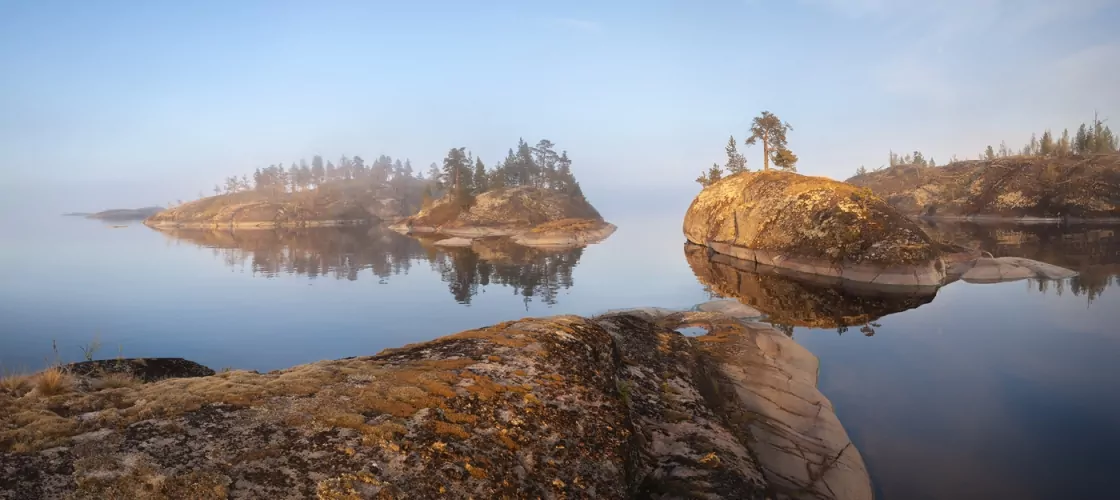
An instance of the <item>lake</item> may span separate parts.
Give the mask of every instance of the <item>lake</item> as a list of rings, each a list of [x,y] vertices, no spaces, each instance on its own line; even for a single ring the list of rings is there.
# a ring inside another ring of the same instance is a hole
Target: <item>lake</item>
[[[7,370],[35,370],[53,357],[52,341],[65,360],[81,359],[81,346],[100,340],[99,357],[184,357],[214,368],[234,367],[266,371],[322,359],[371,354],[383,349],[521,317],[572,313],[585,315],[634,306],[688,307],[714,297],[736,298],[752,305],[821,359],[821,387],[866,460],[879,498],[1051,498],[1096,497],[1120,487],[1120,350],[1120,228],[938,224],[928,229],[937,238],[1003,255],[1023,256],[1075,269],[1082,275],[1066,281],[1022,281],[990,285],[953,283],[930,295],[890,296],[799,281],[779,274],[746,272],[685,248],[678,211],[652,211],[609,219],[620,227],[605,243],[573,251],[539,251],[490,240],[472,250],[444,249],[376,227],[290,231],[155,231],[137,223],[117,229],[86,219],[62,217],[8,224],[0,251],[0,361]]]

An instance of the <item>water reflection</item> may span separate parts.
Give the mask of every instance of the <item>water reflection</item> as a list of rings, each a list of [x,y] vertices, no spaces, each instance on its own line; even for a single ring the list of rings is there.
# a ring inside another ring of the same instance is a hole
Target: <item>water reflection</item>
[[[937,289],[930,288],[901,293],[886,293],[880,290],[852,285],[838,286],[832,283],[816,281],[807,276],[789,277],[779,269],[766,266],[754,266],[736,259],[718,254],[709,255],[705,247],[685,244],[685,255],[697,279],[715,296],[734,298],[767,314],[766,320],[792,336],[793,327],[825,328],[833,329],[842,334],[856,326],[865,336],[873,336],[880,326],[876,321],[886,315],[915,308],[933,300]]]
[[[923,221],[922,228],[937,240],[991,253],[995,257],[1009,256],[1028,258],[1079,271],[1080,275],[1067,281],[1028,280],[1027,287],[1038,292],[1061,295],[1067,291],[1078,297],[1084,296],[1090,306],[1109,287],[1120,282],[1120,240],[1117,236],[1120,227],[1113,225],[1037,225],[950,223]]]
[[[528,304],[535,297],[549,305],[555,305],[560,291],[573,285],[572,272],[582,254],[582,248],[550,251],[522,247],[502,238],[476,241],[471,248],[442,248],[435,246],[433,239],[407,237],[379,226],[367,227],[258,230],[164,229],[159,230],[176,241],[185,241],[210,249],[230,267],[248,269],[253,275],[269,278],[285,274],[356,280],[367,271],[384,284],[394,275],[407,274],[413,265],[427,263],[447,284],[449,291],[457,302],[466,304],[486,286],[493,284],[511,288]]]

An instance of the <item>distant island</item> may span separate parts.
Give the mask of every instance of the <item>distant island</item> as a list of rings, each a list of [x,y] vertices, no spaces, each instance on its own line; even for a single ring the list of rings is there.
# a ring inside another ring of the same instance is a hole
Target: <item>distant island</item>
[[[445,159],[441,178],[447,194],[436,200],[427,200],[419,212],[389,227],[403,233],[434,233],[450,237],[436,243],[442,246],[470,246],[474,238],[495,237],[509,237],[516,243],[531,246],[562,248],[581,246],[601,241],[614,232],[615,226],[604,221],[600,214],[586,199],[571,170],[571,162],[566,151],[557,154],[549,140],[542,140],[533,148],[521,139],[516,150],[510,149],[506,158],[488,171],[480,159],[474,160],[464,148],[452,148]]]
[[[309,164],[305,161],[293,162],[287,169],[281,164],[255,170],[251,181],[248,175],[228,177],[225,184],[214,186],[214,196],[206,197],[165,210],[148,218],[144,223],[152,227],[194,228],[257,228],[335,226],[395,220],[419,208],[422,194],[434,181],[415,175],[410,160],[400,161],[384,155],[368,166],[360,156],[339,158],[338,166],[316,155]]]
[[[1014,219],[1028,221],[1120,220],[1120,155],[1117,137],[1098,118],[1090,125],[1082,124],[1072,138],[1067,130],[1056,138],[1049,130],[1040,139],[1033,137],[1021,150],[1013,152],[1002,143],[998,151],[989,145],[978,160],[954,161],[941,167],[924,158],[919,151],[903,157],[891,153],[891,167],[870,172],[862,167],[847,182],[856,186],[867,188],[904,214],[932,218],[985,220]]]
[[[163,210],[163,207],[153,206],[140,208],[130,209],[112,209],[94,213],[82,212],[74,212],[61,214],[64,216],[77,217],[109,221],[136,221],[143,220],[156,214]]]
[[[601,240],[615,231],[586,200],[571,170],[571,162],[566,151],[556,152],[552,141],[540,140],[534,148],[520,139],[516,151],[511,148],[506,158],[491,169],[464,147],[451,148],[441,167],[432,162],[426,174],[414,172],[411,162],[382,155],[368,167],[362,157],[342,157],[336,165],[316,155],[309,164],[302,160],[285,168],[283,164],[255,170],[251,180],[248,175],[227,177],[225,184],[214,186],[214,196],[205,197],[150,215],[144,223],[155,228],[256,228],[341,226],[383,222],[401,233],[422,232],[451,236],[436,244],[443,246],[469,246],[473,238],[488,236],[509,236],[519,243],[543,247],[568,248]]]

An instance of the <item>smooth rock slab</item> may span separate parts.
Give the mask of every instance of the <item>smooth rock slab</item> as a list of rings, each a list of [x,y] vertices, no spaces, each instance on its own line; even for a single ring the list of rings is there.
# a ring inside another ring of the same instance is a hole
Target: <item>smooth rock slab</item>
[[[974,260],[960,263],[953,267],[953,273],[959,275],[961,280],[971,283],[996,283],[1026,279],[1064,279],[1076,276],[1077,272],[1064,268],[1029,259],[1014,257],[1002,257],[996,258],[982,257]]]
[[[472,239],[460,237],[454,237],[436,241],[434,245],[438,246],[449,247],[470,247],[474,241]]]
[[[751,320],[761,318],[764,314],[754,307],[744,304],[738,300],[726,299],[721,300],[715,300],[696,305],[695,310],[701,312],[710,312],[723,314],[736,319]]]

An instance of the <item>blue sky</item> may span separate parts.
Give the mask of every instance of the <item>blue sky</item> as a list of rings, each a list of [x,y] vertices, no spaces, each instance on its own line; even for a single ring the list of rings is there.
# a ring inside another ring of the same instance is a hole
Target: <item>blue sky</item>
[[[987,143],[1020,146],[1032,131],[1076,125],[1096,112],[1120,121],[1120,3],[1116,0],[947,0],[939,2],[897,0],[523,2],[37,1],[0,0],[0,146],[6,171],[0,181],[0,210],[17,210],[29,198],[59,210],[159,204],[207,191],[225,175],[319,154],[408,157],[421,166],[440,159],[450,147],[466,146],[491,164],[519,139],[549,138],[573,157],[575,172],[591,197],[617,191],[695,190],[695,174],[721,157],[729,133],[741,138],[752,117],[765,108],[793,124],[790,142],[804,173],[846,178],[861,164],[874,167],[886,162],[888,150],[921,150],[943,163],[952,155],[974,157]],[[750,167],[762,164],[758,147],[746,150]]]

